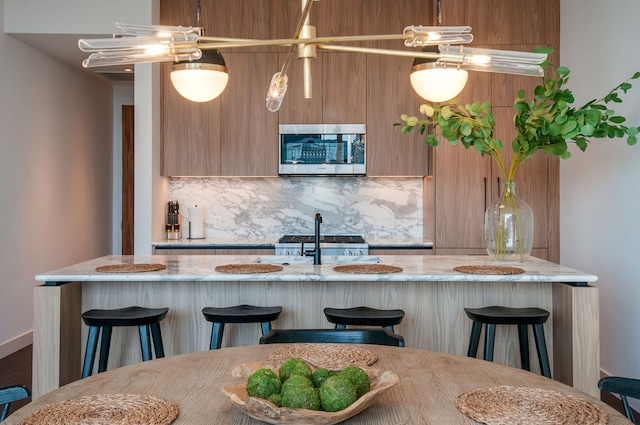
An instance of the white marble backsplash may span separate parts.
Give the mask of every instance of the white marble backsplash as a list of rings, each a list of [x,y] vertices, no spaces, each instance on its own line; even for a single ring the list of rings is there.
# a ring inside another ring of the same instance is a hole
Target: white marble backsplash
[[[183,229],[188,229],[188,209],[195,206],[205,208],[205,238],[228,237],[276,239],[285,234],[312,234],[314,230],[314,217],[317,211],[323,215],[322,234],[361,234],[369,238],[400,237],[423,238],[423,178],[387,178],[335,177],[230,178],[195,178],[189,177],[169,178],[169,199],[179,201],[182,218]],[[185,230],[182,237],[188,237]]]

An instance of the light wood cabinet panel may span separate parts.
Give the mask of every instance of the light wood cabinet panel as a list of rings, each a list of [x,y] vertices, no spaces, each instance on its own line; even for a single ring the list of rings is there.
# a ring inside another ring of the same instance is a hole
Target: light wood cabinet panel
[[[332,53],[323,56],[323,85],[322,89],[323,109],[323,123],[343,124],[366,123],[366,117],[367,56],[363,54],[343,53]]]
[[[162,64],[162,128],[162,140],[161,173],[165,176],[189,176],[220,175],[220,99],[215,99],[210,102],[202,103],[192,102],[182,97],[172,86],[169,75],[171,68],[171,64]]]
[[[484,235],[484,214],[490,198],[491,168],[491,157],[482,157],[473,149],[466,149],[461,145],[452,145],[447,141],[440,141],[439,145],[434,148],[435,160],[435,167],[434,174],[436,187],[435,202],[435,245],[439,252],[440,248],[472,248],[481,249],[485,248]]]
[[[407,76],[412,63],[412,58],[379,56],[375,55],[367,58],[368,63],[367,102],[367,146],[366,150],[367,158],[367,176],[426,176],[429,172],[428,162],[430,149],[424,142],[424,137],[416,131],[403,135],[400,131],[400,127],[392,125],[396,122],[401,122],[400,117],[402,113],[411,113],[419,110],[419,105],[424,102],[412,89]]]
[[[222,106],[220,116],[222,125],[220,131],[221,175],[226,176],[278,176],[278,114],[268,111],[265,106],[266,90],[272,74],[278,67],[278,55],[274,53],[238,53],[234,52],[224,55],[230,74],[230,79],[227,87],[220,97]]]
[[[311,124],[323,122],[323,59],[324,53],[318,53],[316,58],[312,60],[311,64],[312,70],[312,99],[304,99],[303,65],[297,58],[297,54],[295,52],[287,72],[288,80],[288,89],[278,114],[280,124]],[[281,67],[286,58],[286,54],[279,54],[279,66]]]
[[[455,0],[447,2],[442,2],[441,12],[442,16],[442,25],[450,26],[465,25],[471,26],[474,37],[474,45],[487,44],[524,44],[537,45],[555,43],[559,42],[560,26],[560,0],[525,0],[515,1],[493,0]]]

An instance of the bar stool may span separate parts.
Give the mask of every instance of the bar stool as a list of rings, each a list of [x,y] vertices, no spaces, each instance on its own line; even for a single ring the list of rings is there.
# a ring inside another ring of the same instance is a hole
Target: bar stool
[[[400,323],[403,319],[405,312],[399,309],[387,310],[376,309],[364,306],[342,309],[334,308],[325,308],[323,311],[328,321],[335,324],[335,329],[345,329],[347,325],[372,326],[382,326],[394,333],[394,326]]]
[[[532,325],[539,362],[542,374],[550,378],[551,374],[543,326],[550,314],[548,311],[536,307],[520,308],[514,308],[499,306],[491,306],[482,308],[464,308],[466,314],[473,322],[468,352],[468,357],[476,357],[482,326],[486,323],[485,335],[484,360],[493,361],[496,325],[517,325],[518,329],[520,353],[522,368],[530,371],[528,335],[527,325]]]
[[[201,310],[206,320],[213,323],[210,344],[210,350],[221,348],[224,329],[226,323],[261,323],[262,336],[266,334],[271,330],[271,322],[277,319],[282,311],[282,306],[261,307],[243,304],[231,307],[224,307],[220,308],[214,307],[206,307]]]
[[[95,309],[87,311],[81,315],[89,330],[85,355],[82,372],[82,378],[89,377],[92,373],[100,330],[102,329],[101,343],[98,373],[106,371],[110,346],[112,327],[123,327],[138,326],[142,353],[142,361],[152,360],[151,345],[151,336],[153,340],[153,346],[157,358],[165,357],[159,323],[166,317],[169,308],[147,308],[136,306],[123,308],[107,310]]]

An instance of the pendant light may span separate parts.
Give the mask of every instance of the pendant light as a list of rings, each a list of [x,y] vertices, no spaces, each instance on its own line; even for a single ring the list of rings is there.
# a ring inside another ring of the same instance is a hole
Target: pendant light
[[[196,102],[207,102],[216,98],[224,91],[228,82],[229,76],[224,60],[218,49],[214,50],[203,50],[201,59],[192,61],[179,62],[173,65],[170,77],[174,88],[184,97],[189,100]]]
[[[417,57],[414,60],[410,75],[410,82],[414,90],[421,97],[431,102],[442,102],[447,101],[457,96],[464,88],[466,84],[468,76],[468,72],[457,67],[438,64],[437,60]],[[430,46],[422,49],[423,52],[438,52],[438,46]]]
[[[203,50],[201,58],[197,60],[177,62],[172,67],[170,78],[174,87],[182,96],[191,101],[198,102],[208,102],[218,97],[225,89],[227,85],[229,76],[224,59],[219,50],[215,49]],[[200,36],[204,36],[204,32],[200,17],[201,9],[200,0],[197,0],[196,17],[196,22],[195,26],[200,29]]]
[[[468,76],[468,72],[457,67],[449,67],[445,64],[439,64],[437,59],[430,59],[415,57],[410,74],[410,82],[414,90],[421,97],[431,102],[442,102],[447,101],[457,96],[464,88],[466,84]],[[435,0],[436,27],[441,27],[441,0]],[[422,52],[438,52],[438,47],[433,45],[422,48]]]

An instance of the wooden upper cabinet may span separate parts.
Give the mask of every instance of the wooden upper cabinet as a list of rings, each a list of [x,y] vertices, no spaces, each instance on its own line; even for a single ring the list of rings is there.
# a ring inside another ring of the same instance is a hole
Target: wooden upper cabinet
[[[165,176],[203,176],[220,174],[220,98],[204,103],[192,102],[182,97],[172,86],[169,75],[171,68],[171,64],[162,64],[161,74],[162,88],[161,92],[162,118],[162,139],[161,174]]]
[[[558,43],[560,31],[560,0],[522,0],[516,1],[494,0],[452,0],[441,3],[442,26],[471,25],[474,38],[473,46],[489,44],[497,45],[513,44],[544,45]]]
[[[311,99],[304,99],[303,67],[294,52],[294,56],[287,72],[288,80],[288,88],[279,112],[279,123],[286,124],[323,123],[323,54],[319,53],[316,58],[311,61],[311,81],[312,95]],[[279,67],[281,67],[286,58],[286,54],[283,53],[279,55]]]
[[[366,122],[366,111],[367,59],[366,54],[340,53],[332,53],[323,55],[323,88],[322,92],[323,106],[323,122],[334,124],[357,124]]]
[[[367,176],[423,176],[428,174],[428,162],[429,148],[424,142],[424,137],[416,131],[402,135],[400,127],[392,125],[400,121],[401,114],[418,115],[420,105],[424,101],[412,90],[408,76],[413,59],[409,58],[372,55],[367,58],[368,77],[366,104],[367,116],[366,120],[367,124]]]
[[[267,110],[265,101],[267,88],[272,73],[278,66],[278,53],[259,53],[251,52],[245,53],[231,52],[224,55],[230,75],[228,86],[221,96],[221,108],[220,115],[221,125],[220,134],[221,176],[276,176],[278,172],[278,114]]]

